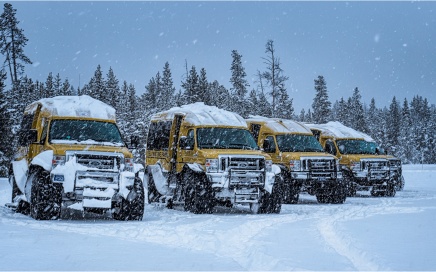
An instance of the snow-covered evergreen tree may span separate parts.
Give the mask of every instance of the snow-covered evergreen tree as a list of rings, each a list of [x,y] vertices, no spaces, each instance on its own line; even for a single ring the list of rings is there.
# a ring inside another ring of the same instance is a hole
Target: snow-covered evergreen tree
[[[386,134],[387,138],[387,146],[390,152],[396,155],[396,149],[399,145],[400,129],[401,122],[401,118],[400,114],[401,110],[395,96],[394,96],[390,105],[388,114],[387,119]]]
[[[231,70],[231,79],[230,77],[231,88],[230,88],[232,100],[231,110],[239,114],[244,117],[248,117],[248,112],[249,110],[247,106],[246,99],[245,100],[248,90],[249,84],[246,79],[246,74],[245,69],[242,64],[242,55],[236,50],[232,50],[231,57],[232,55],[232,62],[230,70]]]
[[[11,122],[9,112],[9,108],[6,97],[4,91],[5,87],[6,73],[2,70],[0,73],[0,136],[1,134],[0,141],[0,177],[6,177],[8,173],[8,164],[11,157],[12,152],[11,143],[12,136],[11,131]]]
[[[252,89],[249,94],[247,107],[249,110],[249,114],[252,115],[259,115],[259,111],[258,106],[259,104],[258,97],[257,93],[255,89]]]
[[[162,75],[162,96],[163,100],[159,102],[161,103],[161,104],[160,108],[163,110],[167,110],[175,106],[175,90],[174,86],[171,72],[170,67],[168,62],[166,62],[164,66],[164,69]]]
[[[42,99],[43,98],[50,98],[55,96],[54,79],[52,73],[50,72],[46,79],[44,91]]]
[[[316,93],[312,103],[313,115],[313,121],[320,124],[328,122],[331,118],[331,103],[328,99],[328,96],[326,82],[323,76],[319,75],[317,79],[314,80],[315,84],[315,89]]]
[[[278,86],[278,96],[276,110],[275,117],[287,119],[292,119],[294,111],[293,105],[292,104],[293,100],[289,98],[289,96],[283,82]]]
[[[410,163],[411,161],[413,147],[413,143],[412,139],[413,139],[411,131],[412,131],[412,123],[408,100],[405,97],[401,111],[401,128],[400,133],[398,150],[397,154],[399,158],[401,158],[404,163]]]
[[[19,81],[24,72],[24,64],[32,64],[32,62],[24,53],[24,48],[29,40],[25,36],[23,30],[18,27],[19,22],[16,17],[16,9],[14,9],[10,3],[5,3],[3,12],[0,16],[0,51],[5,57],[5,63],[8,67],[11,79],[12,84],[18,84]]]
[[[90,80],[88,84],[87,84],[83,94],[86,94],[96,99],[104,102],[106,100],[104,95],[105,83],[100,65],[98,65],[95,72],[94,71],[94,75]]]
[[[199,77],[197,72],[195,66],[192,66],[190,72],[189,70],[189,74],[187,70],[187,76],[185,80],[181,85],[184,90],[182,101],[187,104],[198,102],[200,102],[199,91]]]
[[[363,132],[368,133],[367,124],[366,126],[365,117],[362,101],[361,103],[361,96],[358,88],[356,87],[351,98],[350,100],[349,98],[349,114],[351,118],[351,122],[350,126],[355,129]]]
[[[117,108],[117,106],[120,101],[119,101],[121,93],[119,85],[119,81],[116,77],[113,71],[112,67],[110,67],[108,72],[106,76],[106,80],[104,83],[104,90],[103,88],[100,98],[101,96],[101,101],[110,105],[115,108]]]

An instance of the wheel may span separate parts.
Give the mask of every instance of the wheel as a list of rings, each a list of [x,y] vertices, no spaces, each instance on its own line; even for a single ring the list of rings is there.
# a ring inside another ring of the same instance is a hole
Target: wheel
[[[346,194],[346,190],[345,186],[341,185],[339,185],[332,189],[330,198],[329,199],[331,204],[343,204],[345,201],[347,196]]]
[[[393,183],[391,183],[387,185],[386,189],[385,196],[390,197],[394,197],[396,193],[395,184]]]
[[[203,173],[196,173],[190,170],[185,170],[182,174],[182,181],[185,185],[184,194],[184,207],[185,211],[189,211],[196,214],[209,213],[213,213],[213,209],[215,205],[215,198],[210,184]]]
[[[145,197],[143,183],[139,177],[135,177],[134,185],[132,189],[128,195],[126,199],[121,196],[119,196],[118,200],[113,203],[112,211],[112,215],[113,219],[122,221],[133,220],[141,221],[143,218]]]
[[[148,203],[157,202],[159,202],[159,200],[162,195],[157,191],[152,174],[150,173],[148,173]]]
[[[30,210],[30,214],[34,219],[39,220],[43,220],[58,219],[61,213],[62,191],[62,184],[56,184],[51,183],[48,172],[39,169],[32,171],[29,177],[31,184]]]
[[[300,188],[297,186],[296,186],[289,182],[286,182],[283,186],[283,203],[288,204],[297,204],[299,200],[299,194]]]
[[[262,196],[260,200],[260,208],[258,212],[258,213],[262,213],[273,214],[271,213],[279,214],[281,211],[282,202],[283,198],[283,185],[280,181],[278,182],[277,183],[277,178],[274,184],[271,195],[269,192],[265,192]]]
[[[401,175],[397,178],[396,182],[396,186],[395,186],[396,191],[402,191],[404,189],[405,181],[403,176]]]
[[[342,173],[344,180],[345,185],[346,197],[352,197],[356,196],[357,191],[354,183],[353,182],[352,174],[347,171],[342,171]]]
[[[326,195],[317,194],[316,196],[318,203],[325,204],[329,203],[329,197],[330,196]]]

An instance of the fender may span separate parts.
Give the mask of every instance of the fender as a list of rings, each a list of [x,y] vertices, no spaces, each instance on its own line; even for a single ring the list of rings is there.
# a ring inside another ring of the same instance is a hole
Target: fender
[[[162,195],[167,195],[168,191],[168,181],[162,170],[162,167],[158,164],[154,164],[156,165],[148,165],[147,168],[147,172],[152,175],[153,180],[157,191]],[[147,179],[147,183],[148,185],[148,181]]]
[[[43,169],[50,172],[52,169],[53,154],[53,150],[48,150],[43,152],[42,152],[33,158],[30,164],[33,165],[41,166]]]
[[[29,168],[26,160],[25,158],[18,161],[13,161],[12,164],[12,169],[16,184],[20,191],[24,193],[25,185],[27,179],[27,175]]]
[[[202,166],[197,163],[187,163],[189,164],[185,164],[189,167],[189,169],[197,173],[203,173],[204,171],[202,167]]]
[[[273,171],[274,175],[277,175],[281,173],[282,171],[282,167],[284,171],[285,170],[287,169],[285,167],[281,165],[273,164],[272,167],[272,173]]]

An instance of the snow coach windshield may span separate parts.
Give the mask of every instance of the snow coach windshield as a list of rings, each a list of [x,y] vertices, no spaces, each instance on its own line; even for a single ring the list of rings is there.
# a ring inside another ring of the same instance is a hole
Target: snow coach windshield
[[[345,155],[348,154],[376,154],[377,144],[373,142],[368,142],[364,140],[337,140],[337,145],[341,153]]]
[[[323,148],[313,135],[286,134],[282,135],[276,135],[276,138],[279,149],[282,152],[324,152]]]
[[[258,149],[257,144],[248,130],[233,128],[198,128],[197,131],[197,141],[199,149],[248,149],[253,150]]]
[[[49,142],[54,143],[65,143],[72,144],[70,143],[93,144],[110,144],[123,147],[124,143],[117,127],[114,123],[103,122],[99,121],[81,120],[55,120],[51,122],[49,137]]]

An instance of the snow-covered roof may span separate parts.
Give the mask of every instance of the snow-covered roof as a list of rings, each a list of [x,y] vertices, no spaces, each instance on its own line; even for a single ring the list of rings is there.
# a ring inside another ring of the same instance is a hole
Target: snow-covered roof
[[[158,113],[151,118],[155,120],[157,119],[172,120],[176,114],[180,114],[185,116],[184,121],[191,124],[195,126],[202,125],[219,125],[237,127],[247,127],[245,120],[239,115],[235,113],[218,108],[214,106],[210,106],[206,105],[202,102],[196,102],[196,103],[185,105],[178,107],[171,108],[170,110]]]
[[[364,133],[348,127],[337,121],[331,121],[325,124],[304,124],[307,126],[314,129],[318,129],[321,130],[322,134],[329,136],[332,136],[336,138],[362,138],[367,141],[370,142],[374,142],[374,139],[370,136]]]
[[[55,116],[80,117],[86,117],[102,119],[108,119],[115,120],[115,109],[112,107],[106,104],[87,95],[83,95],[81,96],[59,96],[51,98],[44,98],[32,103],[26,107],[26,112],[30,113],[34,113],[37,109],[38,105],[42,105],[41,111],[47,111],[51,114]]]
[[[273,131],[274,131],[278,133],[311,133],[310,129],[302,124],[298,122],[292,120],[276,118],[269,118],[261,116],[249,116],[249,118],[245,120],[249,122],[251,121],[254,122],[264,122],[265,126],[266,126]]]

